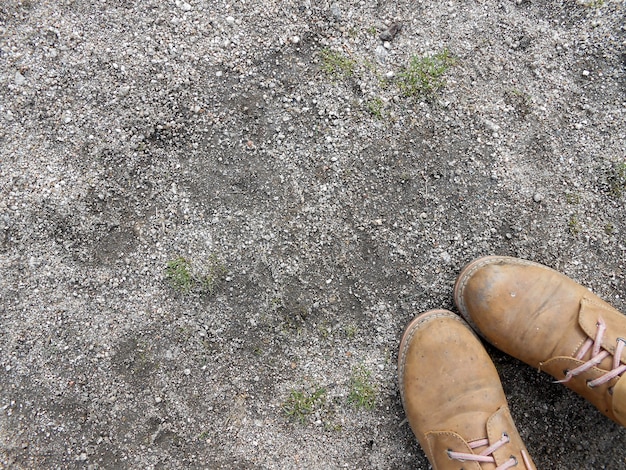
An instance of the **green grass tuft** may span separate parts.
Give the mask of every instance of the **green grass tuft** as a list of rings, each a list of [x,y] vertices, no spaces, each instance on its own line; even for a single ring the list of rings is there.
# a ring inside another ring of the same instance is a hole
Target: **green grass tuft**
[[[349,339],[354,339],[358,331],[358,327],[354,324],[347,325],[344,329],[345,336]]]
[[[369,410],[373,409],[375,406],[378,393],[376,388],[370,379],[371,373],[362,366],[360,366],[354,369],[350,381],[350,391],[348,397],[348,401],[356,407],[359,408],[365,408]]]
[[[186,293],[190,291],[194,284],[195,280],[191,270],[191,265],[184,257],[179,257],[168,262],[165,271],[166,277],[173,289],[182,293]]]
[[[302,391],[292,390],[286,401],[281,405],[284,412],[289,418],[302,424],[305,424],[310,414],[323,405],[326,399],[326,390],[323,388],[319,388],[310,394]]]
[[[620,198],[626,191],[626,163],[617,163],[614,164],[608,177],[608,181],[610,190],[610,194],[616,198]]]
[[[603,6],[604,6],[605,2],[604,0],[591,0],[581,3],[584,4],[582,5],[588,8],[599,8]]]
[[[445,83],[444,75],[448,71],[450,67],[456,63],[456,60],[446,48],[445,50],[433,56],[427,57],[420,57],[414,56],[407,67],[399,75],[398,85],[402,93],[407,97],[412,97],[425,98],[431,100],[440,89],[444,87]]]
[[[581,200],[580,195],[575,193],[566,193],[566,202],[569,204],[579,204]]]
[[[378,97],[366,102],[366,106],[371,115],[377,119],[382,120],[383,118],[383,114],[382,112],[384,107],[384,103],[382,99]]]
[[[572,215],[569,220],[568,223],[568,227],[571,234],[575,236],[579,234],[581,230],[580,224],[576,215]]]
[[[356,61],[337,51],[332,50],[328,48],[321,49],[320,55],[322,60],[322,69],[328,74],[335,77],[341,76],[345,76],[349,77],[353,75],[356,67]]]
[[[165,270],[165,278],[173,289],[178,292],[185,294],[193,291],[201,293],[213,294],[223,279],[227,272],[226,267],[215,254],[211,254],[208,260],[206,270],[206,274],[199,274],[193,270],[191,263],[188,260],[181,256],[167,262]]]

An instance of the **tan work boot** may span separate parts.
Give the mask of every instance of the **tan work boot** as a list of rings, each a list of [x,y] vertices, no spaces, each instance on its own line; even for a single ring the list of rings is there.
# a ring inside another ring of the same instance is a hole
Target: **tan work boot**
[[[588,290],[562,274],[540,264],[510,257],[490,256],[475,260],[463,269],[455,285],[454,294],[458,308],[467,321],[491,343],[503,351],[539,369],[547,372],[594,404],[600,411],[621,425],[626,426],[626,356],[626,317]]]
[[[466,470],[503,470],[517,465],[519,469],[536,470],[512,420],[497,372],[491,360],[477,337],[460,317],[446,310],[434,310],[419,315],[408,326],[401,341],[398,362],[398,372],[401,395],[408,421],[421,446],[435,470],[458,470],[462,467]]]

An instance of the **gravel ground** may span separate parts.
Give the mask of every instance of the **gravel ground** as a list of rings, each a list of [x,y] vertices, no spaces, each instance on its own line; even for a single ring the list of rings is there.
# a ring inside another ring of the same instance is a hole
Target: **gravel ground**
[[[429,468],[405,421],[399,396],[395,364],[399,339],[406,324],[424,309],[453,308],[452,287],[461,266],[483,254],[508,254],[543,263],[570,275],[625,312],[626,220],[626,35],[624,2],[607,0],[356,1],[278,0],[2,0],[0,12],[0,468],[334,468]],[[488,347],[501,376],[518,427],[540,469],[626,469],[626,432],[550,378]],[[424,57],[438,64],[442,77],[418,80]]]

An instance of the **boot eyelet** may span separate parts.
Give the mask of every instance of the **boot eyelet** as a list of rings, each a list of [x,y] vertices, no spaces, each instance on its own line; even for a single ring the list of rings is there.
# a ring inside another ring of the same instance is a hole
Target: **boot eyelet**
[[[507,432],[503,432],[502,434],[502,438],[506,438],[507,442],[510,442],[510,438]]]
[[[591,389],[595,388],[595,385],[591,385],[592,380],[588,379],[587,378],[586,383],[587,387]]]
[[[614,387],[612,386],[608,388],[608,392],[610,396],[611,395],[612,396],[614,391]]]
[[[570,369],[564,369],[563,371],[563,375],[566,376],[568,375],[570,371],[568,370]]]
[[[511,455],[510,458],[511,459],[514,461],[514,465],[512,466],[516,466],[518,465],[518,461],[516,457],[513,455]]]

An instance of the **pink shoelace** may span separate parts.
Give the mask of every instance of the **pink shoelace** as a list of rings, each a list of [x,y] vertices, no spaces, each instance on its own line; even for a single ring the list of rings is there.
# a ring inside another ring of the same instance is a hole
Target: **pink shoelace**
[[[606,324],[600,317],[596,325],[597,329],[595,339],[589,338],[583,344],[580,349],[575,358],[580,361],[591,348],[591,358],[583,364],[573,369],[566,371],[565,378],[555,383],[563,383],[567,382],[573,377],[580,374],[602,362],[607,357],[612,354],[608,351],[603,349],[601,345],[604,334],[606,330]],[[617,343],[613,357],[612,369],[596,379],[588,381],[587,385],[592,388],[605,383],[622,374],[626,371],[626,364],[621,364],[621,355],[626,345],[626,340],[622,338],[618,338]]]
[[[495,463],[495,459],[491,454],[510,441],[509,436],[505,433],[503,433],[501,438],[478,454],[474,454],[459,452],[448,450],[448,456],[452,459],[463,461],[469,461],[489,463]],[[505,470],[515,466],[519,463],[513,455],[505,462],[496,468],[496,470]],[[468,443],[469,447],[473,449],[490,444],[489,443],[488,439],[479,439]],[[521,450],[521,454],[526,468],[528,469],[532,468],[527,454],[525,450]]]

